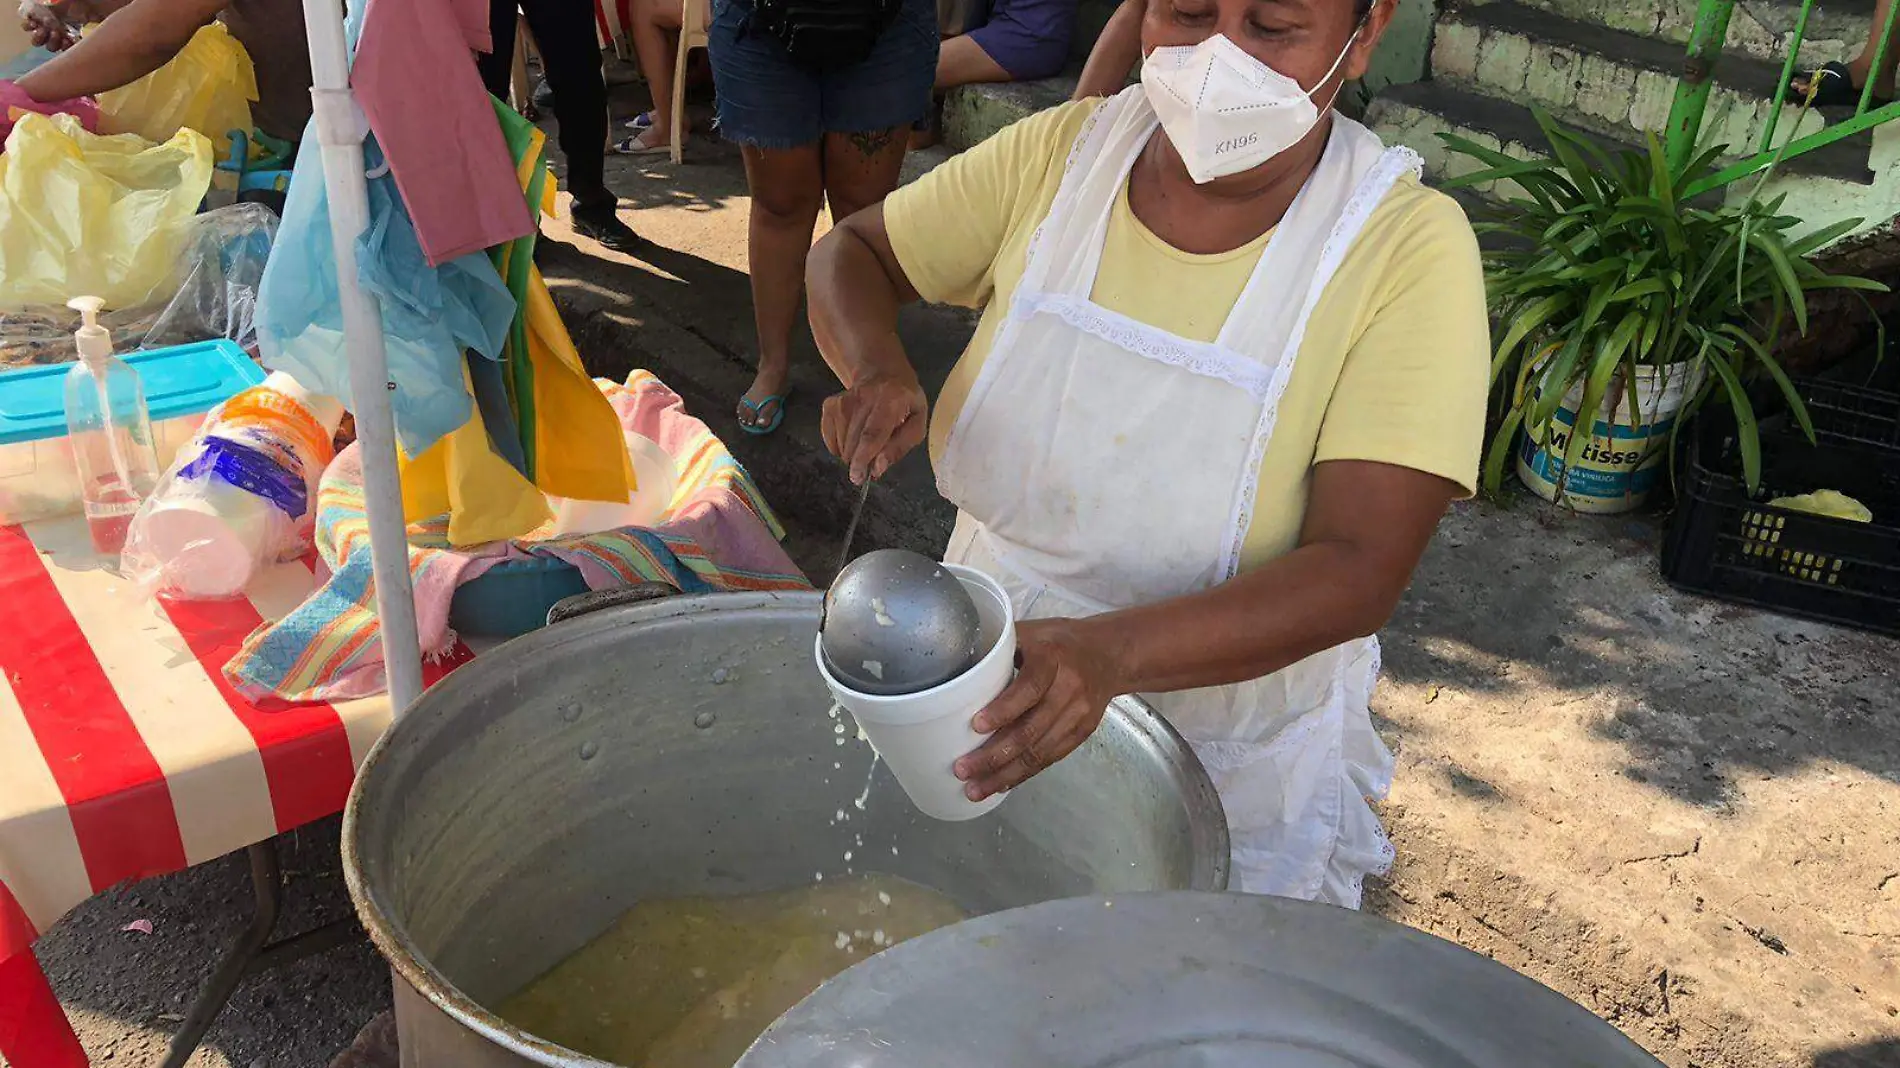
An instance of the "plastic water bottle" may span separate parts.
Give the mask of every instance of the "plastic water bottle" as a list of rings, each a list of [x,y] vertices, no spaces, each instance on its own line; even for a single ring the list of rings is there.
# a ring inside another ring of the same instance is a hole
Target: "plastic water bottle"
[[[66,377],[64,396],[68,435],[78,471],[84,512],[96,551],[113,556],[121,552],[129,526],[143,499],[155,489],[160,475],[145,398],[137,371],[115,355],[109,332],[96,322],[104,301],[85,295],[69,301],[69,306],[80,312],[84,323],[74,334],[79,359]]]

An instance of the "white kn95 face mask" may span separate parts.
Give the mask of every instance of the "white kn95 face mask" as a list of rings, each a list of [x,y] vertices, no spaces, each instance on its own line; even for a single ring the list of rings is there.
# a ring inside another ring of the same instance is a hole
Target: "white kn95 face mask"
[[[1317,125],[1321,111],[1297,82],[1252,56],[1223,34],[1215,34],[1196,45],[1154,48],[1144,59],[1141,79],[1145,94],[1193,180],[1199,184],[1249,170],[1275,157],[1303,139]],[[1319,84],[1324,85],[1338,69],[1359,33],[1357,29]]]

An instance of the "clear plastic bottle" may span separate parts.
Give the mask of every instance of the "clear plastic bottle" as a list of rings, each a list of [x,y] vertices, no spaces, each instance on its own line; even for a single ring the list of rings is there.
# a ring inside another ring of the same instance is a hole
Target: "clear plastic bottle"
[[[160,475],[145,398],[137,371],[114,354],[110,334],[96,322],[104,301],[88,296],[71,299],[68,305],[81,313],[84,325],[74,334],[79,358],[66,378],[64,395],[68,434],[79,475],[84,512],[95,549],[102,554],[118,555],[140,502],[155,489]]]

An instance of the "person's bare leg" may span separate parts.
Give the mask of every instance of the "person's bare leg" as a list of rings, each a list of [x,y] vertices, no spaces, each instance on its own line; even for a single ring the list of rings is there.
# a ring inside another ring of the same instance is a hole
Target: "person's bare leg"
[[[1869,27],[1866,41],[1858,55],[1847,63],[1853,88],[1857,92],[1868,83],[1877,50],[1880,29],[1886,22],[1893,0],[1875,0],[1875,8]],[[1874,96],[1883,99],[1892,99],[1895,94],[1895,66],[1900,64],[1900,22],[1896,22],[1883,63],[1884,68],[1874,80]],[[1807,78],[1797,77],[1790,80],[1790,87],[1797,102],[1807,94],[1811,84]]]
[[[834,224],[865,208],[882,201],[897,186],[907,145],[906,127],[889,130],[847,134],[827,134],[824,145],[824,179],[826,195]]]
[[[1855,86],[1866,86],[1871,73],[1873,78],[1875,96],[1889,100],[1895,95],[1895,64],[1900,61],[1900,21],[1896,22],[1893,35],[1889,39],[1882,70],[1876,73],[1872,72],[1881,27],[1885,25],[1893,0],[1876,0],[1874,14],[1869,28],[1868,41],[1859,56],[1849,63]]]
[[[671,104],[678,32],[681,22],[681,4],[676,0],[635,0],[632,16],[631,34],[637,58],[648,85],[652,99],[652,126],[640,139],[647,145],[660,145],[671,143]]]
[[[743,147],[743,158],[752,200],[749,221],[748,259],[759,348],[759,369],[745,398],[757,406],[773,395],[782,395],[789,380],[791,336],[801,304],[805,261],[811,246],[817,214],[824,198],[825,183],[820,144],[786,150]],[[768,425],[775,416],[775,404],[756,412],[742,403],[737,414],[743,425]]]
[[[993,59],[967,34],[944,39],[941,43],[934,88],[938,94],[962,85],[1013,81],[1012,76]]]

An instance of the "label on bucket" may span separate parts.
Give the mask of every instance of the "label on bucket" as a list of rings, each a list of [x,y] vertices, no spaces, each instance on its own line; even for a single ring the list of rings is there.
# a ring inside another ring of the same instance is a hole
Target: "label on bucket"
[[[1575,411],[1560,407],[1552,420],[1550,448],[1541,447],[1528,433],[1519,442],[1518,473],[1527,486],[1546,500],[1555,500],[1559,483],[1563,483],[1567,503],[1578,511],[1592,513],[1620,512],[1638,507],[1662,478],[1664,452],[1674,419],[1636,430],[1621,422],[1613,426],[1598,419],[1591,438],[1583,444],[1576,468],[1565,480],[1563,456],[1574,428]]]

